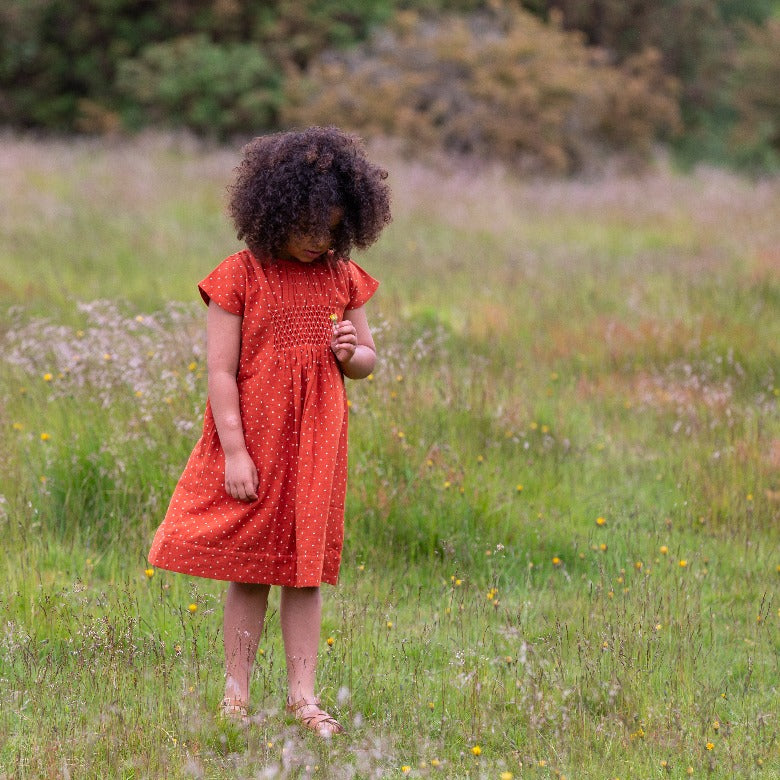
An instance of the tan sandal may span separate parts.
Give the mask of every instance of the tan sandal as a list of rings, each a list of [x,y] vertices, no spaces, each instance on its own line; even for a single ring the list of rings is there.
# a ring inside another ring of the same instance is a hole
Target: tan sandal
[[[247,706],[233,699],[226,697],[221,701],[219,713],[222,718],[244,724],[248,723],[249,719]]]
[[[303,726],[313,731],[320,737],[328,738],[335,734],[344,733],[344,727],[328,713],[320,708],[320,699],[307,700],[303,698],[293,703],[288,696],[286,707],[287,712],[292,714]],[[318,711],[309,715],[302,714],[302,710],[307,707],[315,707]]]

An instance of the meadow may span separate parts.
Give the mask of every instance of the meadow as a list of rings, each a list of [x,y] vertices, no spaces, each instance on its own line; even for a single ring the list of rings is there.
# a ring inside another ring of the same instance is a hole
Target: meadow
[[[749,181],[712,168],[681,175],[660,159],[645,175],[559,180],[521,180],[498,168],[400,158],[389,145],[372,151],[391,170],[395,220],[375,248],[354,258],[383,282],[369,312],[381,359],[373,377],[349,384],[351,446],[345,554],[339,588],[326,588],[319,682],[324,703],[348,726],[348,734],[325,744],[299,730],[283,714],[285,681],[275,592],[255,671],[251,725],[242,729],[216,716],[222,690],[221,607],[225,584],[149,569],[145,554],[199,430],[205,397],[204,313],[194,285],[238,245],[224,214],[225,191],[238,150],[204,147],[184,138],[149,135],[130,141],[36,141],[6,135],[0,145],[0,528],[0,778],[459,778],[603,780],[642,778],[780,778],[780,597],[780,180]]]

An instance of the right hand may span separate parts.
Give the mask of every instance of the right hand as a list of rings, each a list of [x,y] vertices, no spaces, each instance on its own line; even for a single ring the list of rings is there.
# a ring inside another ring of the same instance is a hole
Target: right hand
[[[257,500],[257,493],[259,482],[257,471],[254,463],[246,450],[230,456],[226,455],[225,462],[225,489],[230,496],[241,501],[249,502]]]

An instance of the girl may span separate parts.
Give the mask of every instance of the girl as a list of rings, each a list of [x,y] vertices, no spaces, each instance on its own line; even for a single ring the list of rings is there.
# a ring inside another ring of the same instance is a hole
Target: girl
[[[178,572],[229,581],[224,614],[226,684],[221,713],[246,722],[251,672],[263,625],[270,585],[281,585],[280,613],[288,676],[287,710],[322,737],[343,731],[342,726],[319,706],[315,693],[315,671],[321,619],[320,583],[337,583],[342,547],[347,460],[347,407],[343,378],[365,378],[374,368],[375,349],[364,308],[379,283],[346,257],[351,248],[371,246],[390,219],[387,172],[369,162],[358,139],[330,127],[258,137],[246,146],[230,196],[229,211],[239,236],[249,248],[225,259],[198,287],[207,307],[208,398],[202,435],[190,457],[148,555],[152,565]]]

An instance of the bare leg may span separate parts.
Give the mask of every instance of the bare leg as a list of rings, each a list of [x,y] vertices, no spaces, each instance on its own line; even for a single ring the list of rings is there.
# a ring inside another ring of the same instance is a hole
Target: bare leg
[[[270,586],[259,584],[233,583],[229,585],[226,597],[223,626],[226,669],[225,698],[235,704],[246,705],[249,700],[249,682],[262,631]]]
[[[305,588],[281,587],[280,617],[286,657],[288,681],[288,703],[293,704],[296,717],[323,737],[342,731],[342,727],[318,706],[315,694],[315,679],[321,620],[321,598],[320,589],[316,587]]]

